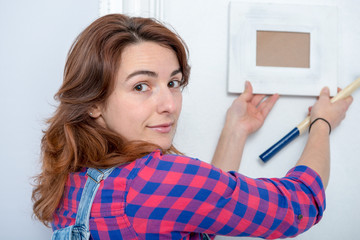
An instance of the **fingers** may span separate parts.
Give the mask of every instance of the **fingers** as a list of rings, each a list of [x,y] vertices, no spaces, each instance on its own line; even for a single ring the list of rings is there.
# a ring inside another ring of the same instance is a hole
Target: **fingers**
[[[263,100],[266,96],[265,94],[253,94],[253,89],[251,83],[248,81],[246,81],[245,84],[245,89],[242,95],[247,102],[251,101],[251,104],[255,106],[258,106]]]
[[[278,94],[274,94],[268,98],[260,104],[259,109],[264,117],[266,117],[273,107],[278,99],[279,99],[279,95]]]
[[[308,107],[308,116],[310,116],[312,110],[312,106]]]
[[[343,98],[342,102],[343,101],[345,105],[345,109],[347,110],[351,104],[353,100],[353,98],[350,94],[350,96]],[[343,90],[342,89],[338,87],[337,89],[337,93],[339,93]]]
[[[251,101],[251,104],[255,105],[253,106],[258,106],[261,101],[267,96],[263,94],[258,94],[254,95],[254,96]]]
[[[273,107],[277,100],[278,100],[279,96],[278,94],[275,94],[269,97],[264,101],[263,101],[267,96],[263,94],[258,94],[254,95],[253,93],[253,89],[251,83],[248,81],[245,82],[245,87],[244,92],[239,96],[242,98],[247,102],[249,102],[261,112],[264,117],[266,117]]]
[[[345,98],[345,100],[348,104],[350,106],[353,101],[353,97],[352,96],[348,96],[350,97]]]
[[[349,96],[343,99],[345,111],[347,111],[353,101],[353,97],[351,96]]]
[[[253,89],[251,83],[249,81],[245,81],[245,87],[244,91],[241,95],[245,100],[246,101],[250,101],[253,96]]]

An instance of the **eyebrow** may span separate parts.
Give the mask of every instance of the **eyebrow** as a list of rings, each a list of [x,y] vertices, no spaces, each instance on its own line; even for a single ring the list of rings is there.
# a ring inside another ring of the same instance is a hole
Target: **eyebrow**
[[[127,76],[126,80],[128,80],[133,77],[139,75],[146,75],[152,77],[158,77],[158,74],[155,72],[147,70],[138,70],[140,71],[136,71],[132,73]],[[182,73],[180,69],[176,69],[178,70],[174,70],[171,74],[170,77],[172,77],[179,73]]]
[[[171,73],[170,77],[171,76],[172,77],[178,74],[178,73],[182,73],[183,72],[179,69],[175,70]]]

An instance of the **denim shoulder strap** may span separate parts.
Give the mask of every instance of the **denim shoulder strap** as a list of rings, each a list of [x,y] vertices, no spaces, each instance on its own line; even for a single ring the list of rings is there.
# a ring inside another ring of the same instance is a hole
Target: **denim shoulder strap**
[[[62,239],[63,240],[85,240],[89,239],[90,235],[89,227],[89,223],[90,213],[93,201],[101,181],[106,179],[114,169],[115,167],[107,169],[99,169],[89,168],[87,172],[88,178],[82,193],[76,217],[75,225],[70,226],[65,228],[54,231],[52,236],[52,240]]]
[[[106,179],[110,174],[113,170],[115,168],[105,169],[99,169],[89,168],[87,172],[87,174],[88,178],[84,188],[82,194],[77,213],[75,225],[81,225],[85,224],[85,225],[88,230],[89,226],[89,221],[90,213],[93,201],[101,181]]]
[[[208,234],[204,233],[200,233],[200,239],[203,240],[211,240],[211,239]]]

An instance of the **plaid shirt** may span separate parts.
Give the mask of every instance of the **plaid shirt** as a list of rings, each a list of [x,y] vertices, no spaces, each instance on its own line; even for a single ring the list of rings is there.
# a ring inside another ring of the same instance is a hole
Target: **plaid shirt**
[[[258,179],[249,178],[236,172],[225,172],[207,163],[189,157],[174,155],[164,155],[157,150],[147,156],[116,168],[106,180],[102,182],[95,197],[91,211],[90,226],[92,239],[200,239],[200,233],[207,233],[211,236],[217,235],[240,236],[257,236],[271,239],[295,236],[307,230],[321,219],[325,206],[325,196],[323,186],[320,178],[315,171],[305,166],[298,166],[290,170],[284,178]],[[86,179],[86,168],[82,172],[71,173],[66,184],[63,198],[55,214],[52,226],[54,230],[74,224],[78,205]]]

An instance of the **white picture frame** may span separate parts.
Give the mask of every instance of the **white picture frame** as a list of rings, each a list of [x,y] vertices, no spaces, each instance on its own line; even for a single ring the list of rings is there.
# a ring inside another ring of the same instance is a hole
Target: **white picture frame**
[[[287,4],[265,3],[230,2],[229,9],[229,57],[228,80],[228,92],[235,93],[243,93],[244,83],[247,79],[252,83],[255,93],[273,94],[277,93],[285,95],[317,96],[324,85],[330,88],[331,95],[335,95],[337,90],[338,68],[338,14],[336,6]],[[257,31],[274,31],[308,33],[310,34],[310,67],[308,68],[256,66],[256,35]]]

